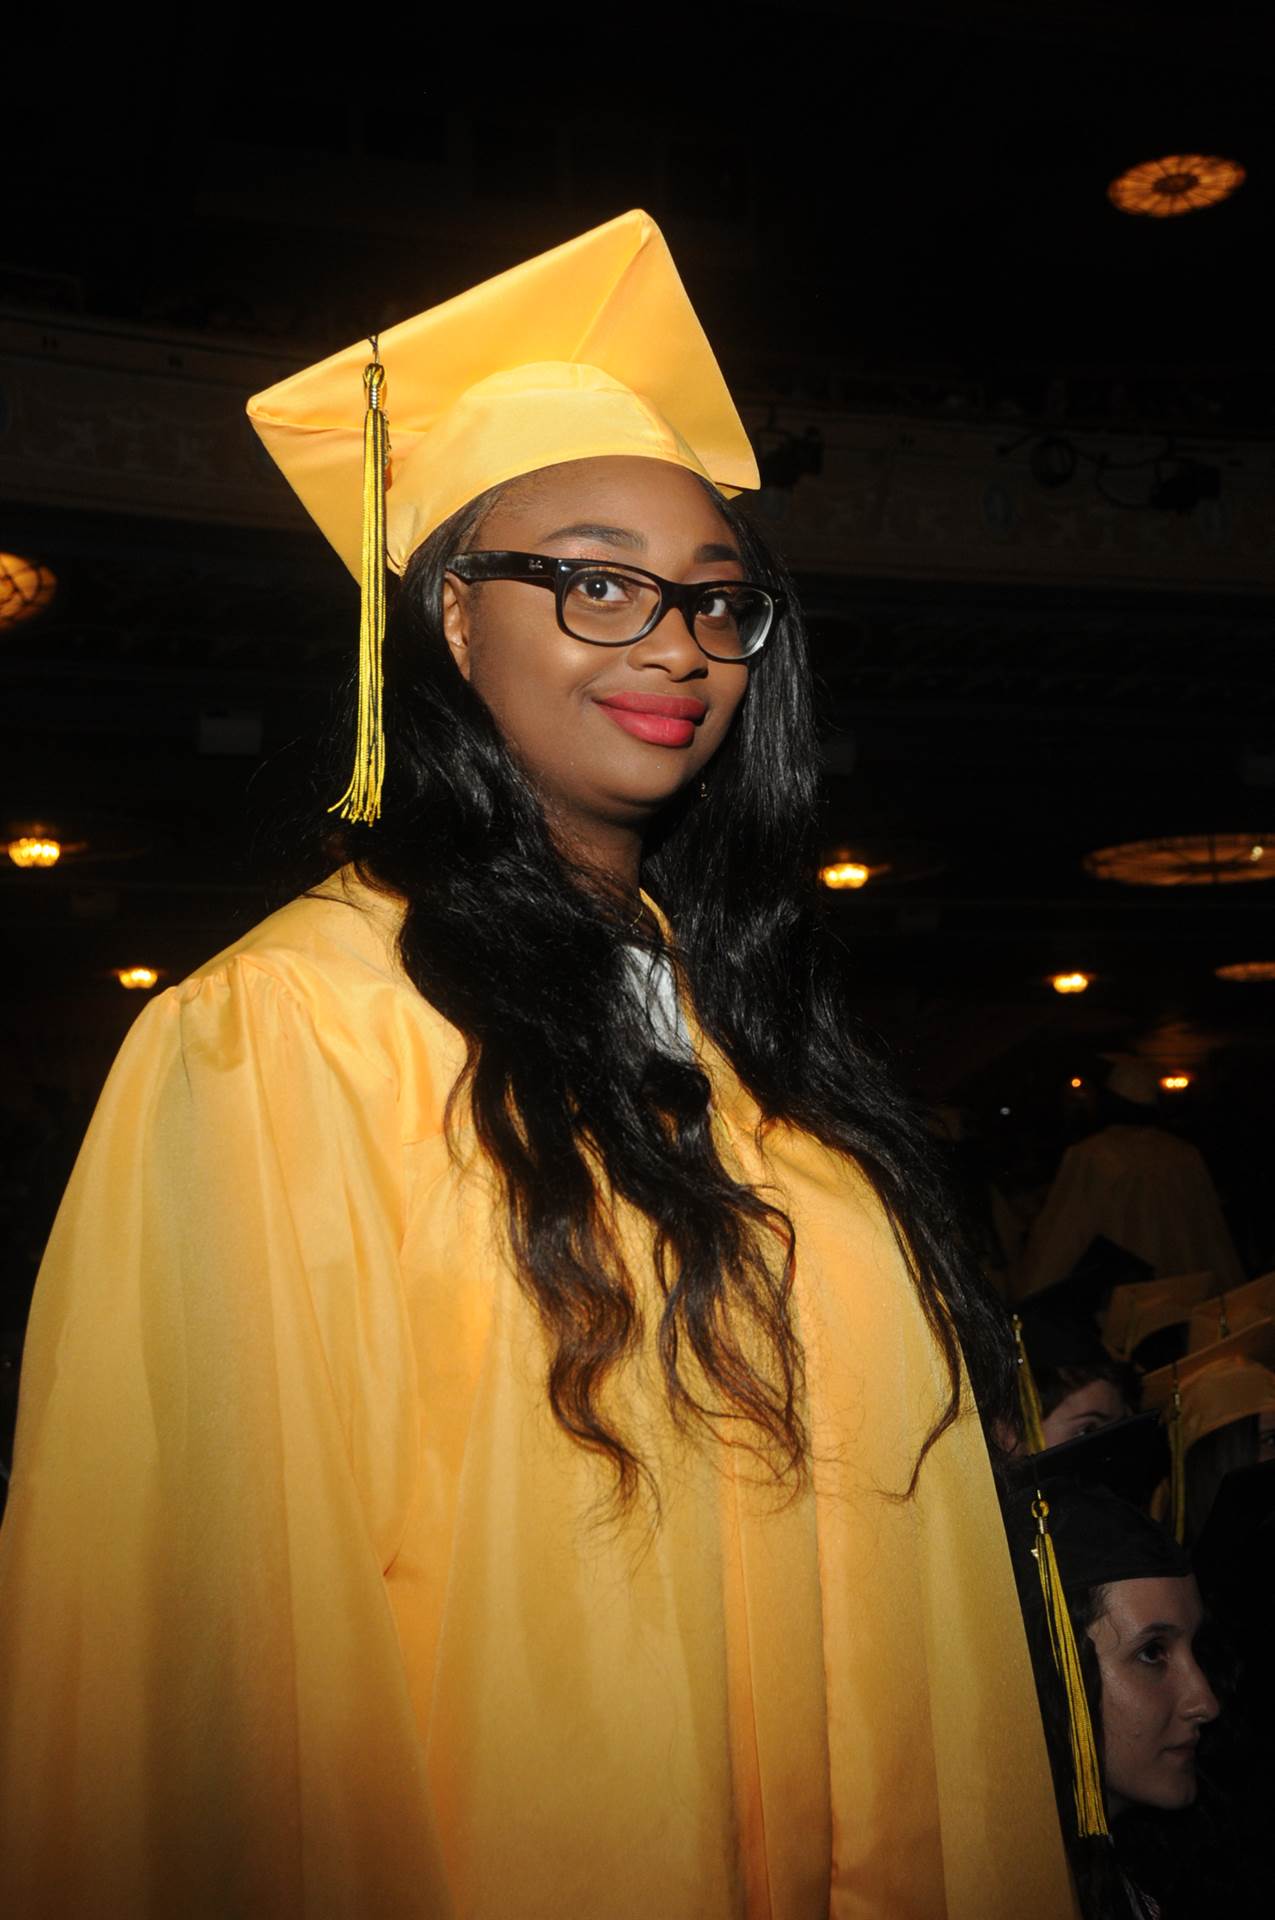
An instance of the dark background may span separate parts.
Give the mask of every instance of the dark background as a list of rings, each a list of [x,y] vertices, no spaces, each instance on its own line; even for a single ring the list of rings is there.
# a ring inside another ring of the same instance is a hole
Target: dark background
[[[793,444],[766,420],[874,415],[970,433],[995,423],[1011,451],[1059,435],[1075,446],[1159,446],[1169,464],[1108,477],[1123,506],[1102,506],[1090,456],[1067,484],[1103,511],[1157,521],[1169,554],[1209,505],[1151,506],[1153,482],[1189,456],[1213,464],[1225,509],[1233,467],[1260,478],[1275,465],[1275,353],[1266,292],[1273,224],[1272,52],[1257,8],[792,5],[645,11],[627,24],[561,10],[513,41],[497,17],[432,17],[414,43],[367,20],[322,55],[228,38],[139,49],[137,59],[11,88],[0,272],[0,321],[23,329],[24,381],[36,381],[61,327],[90,320],[113,350],[170,343],[193,394],[219,350],[272,369],[227,400],[227,432],[240,434],[246,392],[636,204],[658,219],[764,456]],[[927,1099],[962,1108],[1010,1187],[1040,1183],[1068,1134],[1083,1126],[1097,1052],[1128,1047],[1195,1076],[1174,1117],[1208,1152],[1251,1271],[1271,1264],[1272,987],[1219,983],[1217,964],[1275,958],[1268,885],[1152,891],[1090,880],[1080,862],[1096,846],[1173,833],[1275,833],[1274,563],[1257,548],[1249,569],[1104,582],[1082,555],[1001,577],[921,542],[908,566],[877,563],[870,540],[799,575],[811,616],[829,750],[827,841],[891,870],[833,905],[856,1002]],[[83,1124],[136,1004],[109,969],[148,960],[171,981],[237,937],[276,900],[279,835],[336,680],[353,658],[357,594],[332,554],[279,500],[274,521],[96,501],[24,480],[12,463],[0,515],[0,549],[37,556],[60,585],[49,611],[0,637],[0,823],[47,819],[89,848],[48,874],[0,874],[5,1070],[0,1119],[9,1295],[16,1318]],[[1176,220],[1132,220],[1107,203],[1106,183],[1128,165],[1174,151],[1221,153],[1244,164],[1248,182],[1227,204]],[[758,509],[780,551],[808,498],[782,463]],[[1045,976],[1078,965],[1096,975],[1087,995],[1063,1002]],[[16,402],[0,409],[0,461]]]

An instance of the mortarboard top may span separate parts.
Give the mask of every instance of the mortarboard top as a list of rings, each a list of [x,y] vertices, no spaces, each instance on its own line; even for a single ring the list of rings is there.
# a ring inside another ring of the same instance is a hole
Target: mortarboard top
[[[1180,1576],[1191,1573],[1190,1557],[1163,1527],[1106,1487],[1053,1477],[1032,1482],[1011,1494],[1005,1504],[1006,1527],[1022,1595],[1039,1606],[1039,1584],[1031,1553],[1037,1537],[1031,1509],[1039,1487],[1049,1506],[1048,1523],[1064,1591],[1069,1595],[1097,1586],[1129,1579]]]
[[[1067,1320],[1080,1324],[1091,1325],[1095,1323],[1113,1290],[1121,1285],[1151,1280],[1155,1271],[1151,1265],[1102,1234],[1095,1237],[1066,1276],[1060,1280],[1024,1296],[1016,1305],[1020,1313],[1040,1311],[1057,1321]]]
[[[1275,1321],[1266,1318],[1209,1347],[1187,1355],[1175,1364],[1148,1375],[1144,1382],[1144,1403],[1150,1408],[1170,1406],[1176,1379],[1181,1398],[1183,1446],[1187,1451],[1201,1439],[1236,1420],[1275,1410]]]
[[[1096,1431],[1029,1456],[1014,1456],[1006,1470],[1011,1483],[1035,1486],[1040,1478],[1068,1480],[1090,1487],[1102,1487],[1141,1510],[1147,1506],[1156,1487],[1169,1474],[1169,1446],[1157,1413],[1143,1413],[1105,1425]]]
[[[530,471],[577,459],[620,454],[661,459],[703,475],[727,495],[760,485],[751,445],[658,226],[642,211],[631,211],[387,330],[378,337],[391,453],[386,481],[385,530],[388,565],[401,574],[413,550],[452,513],[492,486]],[[368,343],[364,340],[254,396],[247,404],[252,424],[302,503],[352,572],[360,573],[363,517],[362,472]]]
[[[1024,1347],[1034,1374],[1044,1370],[1056,1372],[1064,1368],[1082,1368],[1091,1361],[1110,1361],[1095,1331],[1089,1325],[1070,1317],[1060,1317],[1053,1307],[1043,1311],[1038,1305],[1039,1296],[1032,1296],[1021,1305],[1020,1316]]]
[[[1195,1308],[1190,1319],[1187,1351],[1192,1352],[1213,1345],[1227,1334],[1237,1332],[1261,1319],[1275,1316],[1275,1271],[1261,1276],[1244,1285],[1219,1294]]]
[[[1103,1322],[1103,1339],[1109,1351],[1118,1358],[1128,1359],[1138,1345],[1150,1335],[1169,1327],[1187,1324],[1193,1308],[1217,1291],[1217,1280],[1210,1270],[1201,1270],[1119,1287],[1114,1292]]]

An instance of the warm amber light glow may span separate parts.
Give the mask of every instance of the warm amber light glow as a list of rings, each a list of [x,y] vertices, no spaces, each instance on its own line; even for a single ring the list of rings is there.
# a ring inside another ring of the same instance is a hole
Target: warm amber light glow
[[[1063,994],[1079,993],[1085,991],[1091,983],[1091,976],[1081,972],[1073,972],[1053,975],[1050,983],[1056,992]]]
[[[1073,1090],[1079,1090],[1083,1088],[1084,1083],[1082,1078],[1078,1077],[1072,1077],[1070,1081],[1070,1085]]]
[[[1092,852],[1084,857],[1084,868],[1095,877],[1139,886],[1204,886],[1255,882],[1275,878],[1275,834],[1241,833],[1196,834],[1121,844]]]
[[[148,989],[155,986],[159,976],[156,969],[141,965],[115,970],[121,985],[129,989]]]
[[[1275,960],[1226,964],[1215,969],[1216,978],[1233,982],[1246,982],[1275,981]]]
[[[52,570],[31,559],[0,551],[0,630],[12,627],[42,611],[50,602],[56,590],[56,577]]]
[[[1121,211],[1157,218],[1171,217],[1217,204],[1234,193],[1246,178],[1245,169],[1236,162],[1220,157],[1194,154],[1174,154],[1134,166],[1109,184],[1108,197]]]
[[[62,852],[62,846],[56,839],[31,836],[23,836],[7,844],[7,850],[10,860],[18,867],[24,869],[48,869],[56,864]]]
[[[1159,1082],[1161,1089],[1166,1092],[1179,1092],[1188,1088],[1191,1083],[1191,1075],[1183,1073],[1162,1076]]]
[[[823,886],[832,890],[858,889],[866,885],[870,877],[870,870],[867,866],[851,861],[842,861],[823,866],[819,872],[819,880]]]

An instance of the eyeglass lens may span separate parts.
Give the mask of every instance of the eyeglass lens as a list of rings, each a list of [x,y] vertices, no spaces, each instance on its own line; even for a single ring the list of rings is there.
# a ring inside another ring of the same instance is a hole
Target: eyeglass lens
[[[650,581],[621,567],[590,569],[572,576],[563,594],[563,620],[574,636],[595,643],[623,644],[639,637],[655,616],[660,590]],[[702,650],[715,658],[738,659],[748,656],[766,635],[773,609],[769,595],[750,586],[716,583],[696,602],[693,623],[695,637]]]

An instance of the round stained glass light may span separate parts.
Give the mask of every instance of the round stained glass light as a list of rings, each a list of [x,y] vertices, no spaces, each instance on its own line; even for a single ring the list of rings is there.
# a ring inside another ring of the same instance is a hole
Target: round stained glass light
[[[56,591],[56,577],[52,570],[31,559],[0,551],[0,631],[11,628],[41,612],[51,601]]]
[[[1214,205],[1228,198],[1246,179],[1245,169],[1234,161],[1217,156],[1193,154],[1173,154],[1132,167],[1109,184],[1108,197],[1117,208],[1128,213],[1157,218],[1171,217]]]
[[[1216,977],[1225,981],[1246,983],[1253,982],[1275,982],[1275,960],[1226,964],[1215,969]]]
[[[1275,878],[1275,832],[1185,835],[1123,844],[1092,852],[1084,857],[1084,867],[1093,877],[1138,886],[1205,886],[1256,882]]]

